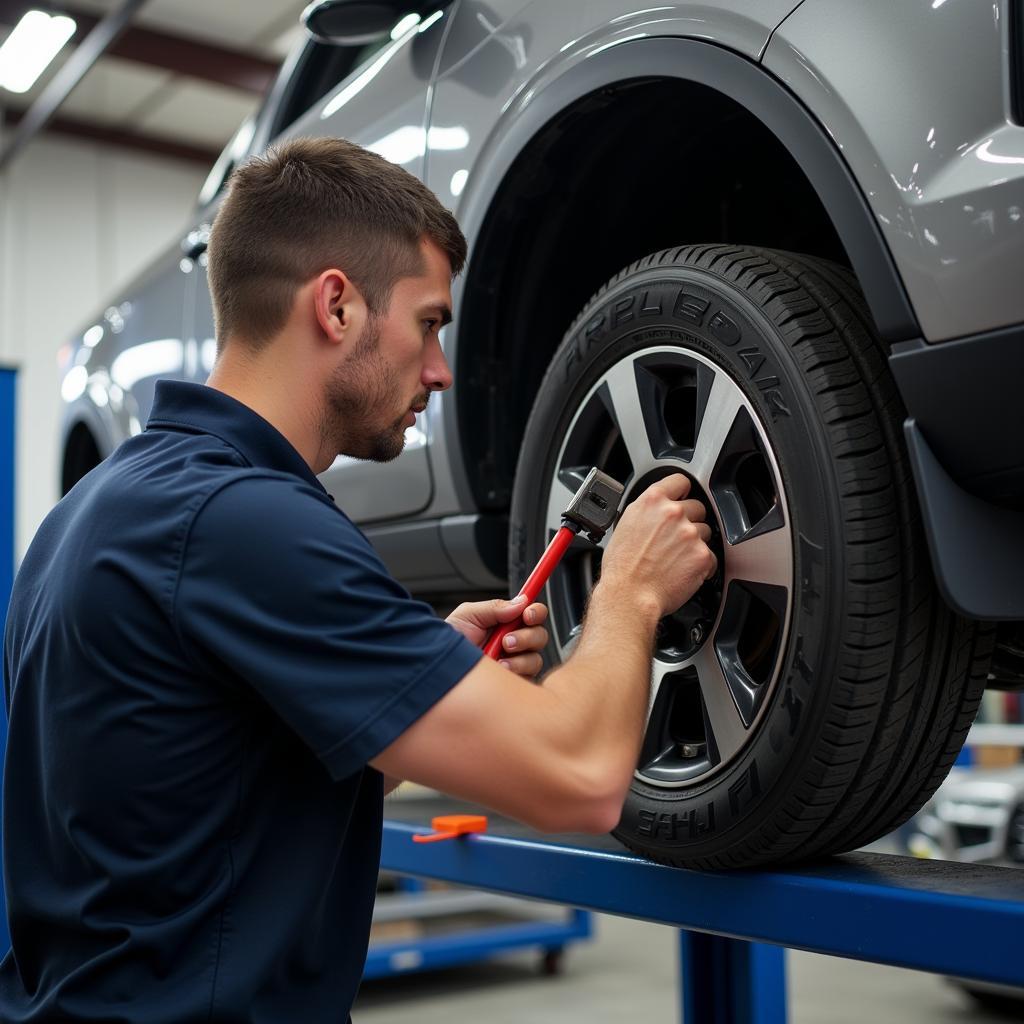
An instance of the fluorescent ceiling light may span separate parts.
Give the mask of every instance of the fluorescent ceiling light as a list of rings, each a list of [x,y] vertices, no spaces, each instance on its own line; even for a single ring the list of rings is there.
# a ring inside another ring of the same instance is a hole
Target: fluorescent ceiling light
[[[0,48],[0,87],[16,93],[23,93],[29,90],[44,70],[74,33],[77,27],[74,19],[64,16],[52,16],[40,11],[32,10],[27,12]]]

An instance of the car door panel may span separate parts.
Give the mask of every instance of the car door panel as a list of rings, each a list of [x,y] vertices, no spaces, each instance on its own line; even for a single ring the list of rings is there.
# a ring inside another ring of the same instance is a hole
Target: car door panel
[[[276,141],[306,136],[334,136],[356,141],[422,178],[427,140],[425,124],[429,88],[446,25],[448,7],[426,8],[421,21],[374,53],[368,55],[340,82],[321,96],[323,75],[337,56],[327,48],[311,43],[289,62],[296,76],[306,75],[309,95],[317,97],[310,108],[276,136]],[[423,418],[406,432],[405,450],[394,463],[385,465],[342,456],[320,477],[354,521],[365,523],[411,516],[425,508],[431,500],[432,479],[428,455],[428,430]],[[204,380],[212,368],[215,351],[213,312],[204,266],[197,266],[199,277],[196,294],[193,339],[197,379]],[[281,91],[281,105],[286,108],[303,104],[303,81],[297,80]]]
[[[176,244],[166,251],[144,276],[125,289],[118,301],[107,308],[102,321],[104,336],[92,356],[92,360],[105,366],[105,404],[113,413],[116,426],[115,444],[144,428],[152,407],[157,379],[185,379],[186,313],[194,283],[186,269],[180,250]]]

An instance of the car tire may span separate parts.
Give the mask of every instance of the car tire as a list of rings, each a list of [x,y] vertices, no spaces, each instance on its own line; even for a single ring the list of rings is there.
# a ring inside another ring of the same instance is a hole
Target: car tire
[[[725,868],[818,857],[859,847],[899,826],[921,807],[952,766],[978,707],[991,654],[992,629],[956,616],[939,598],[932,577],[902,433],[905,414],[880,341],[852,273],[823,259],[717,243],[656,252],[626,268],[596,294],[569,329],[542,382],[525,431],[510,511],[510,583],[521,584],[558,524],[560,511],[590,465],[598,466],[626,484],[625,503],[667,472],[685,472],[707,508],[720,570],[682,609],[662,621],[656,641],[651,702],[643,752],[615,834],[629,848],[676,866]],[[569,656],[579,631],[587,595],[599,576],[601,551],[580,543],[572,548],[545,591],[550,610],[549,666]]]
[[[1024,804],[1019,804],[1014,808],[1008,824],[1007,839],[1007,856],[1014,864],[1024,864]]]

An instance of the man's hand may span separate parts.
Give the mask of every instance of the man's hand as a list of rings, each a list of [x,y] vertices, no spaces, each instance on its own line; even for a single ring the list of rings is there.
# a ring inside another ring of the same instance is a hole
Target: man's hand
[[[509,633],[503,640],[503,655],[499,663],[517,674],[532,679],[542,670],[542,659],[540,653],[548,642],[548,633],[543,624],[547,616],[547,608],[543,603],[537,603],[527,606],[525,596],[510,600],[498,599],[460,604],[445,620],[476,646],[481,646],[494,626],[512,621],[522,615],[525,626]]]
[[[711,537],[711,528],[705,523],[706,509],[699,500],[689,499],[690,481],[682,473],[670,475],[654,483],[625,509],[605,551],[601,566],[601,586],[605,589],[611,588],[621,595],[627,593],[644,602],[652,602],[659,616],[668,615],[691,598],[700,586],[716,572],[718,562],[707,544]]]

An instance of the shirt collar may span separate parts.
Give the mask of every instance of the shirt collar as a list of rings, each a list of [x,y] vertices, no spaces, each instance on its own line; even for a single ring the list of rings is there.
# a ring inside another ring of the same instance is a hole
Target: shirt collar
[[[208,386],[182,381],[160,380],[156,383],[155,399],[146,430],[168,428],[215,436],[237,450],[250,465],[294,474],[324,490],[323,486],[294,446],[270,423],[249,407],[228,395]]]

